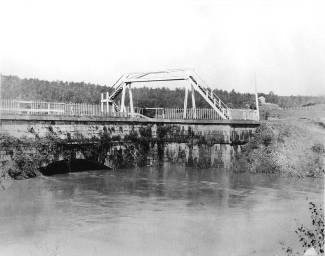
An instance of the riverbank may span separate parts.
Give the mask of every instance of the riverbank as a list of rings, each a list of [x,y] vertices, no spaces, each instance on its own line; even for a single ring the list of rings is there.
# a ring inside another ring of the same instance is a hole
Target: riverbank
[[[294,110],[282,111],[280,119],[276,119],[263,121],[261,125],[257,130],[253,139],[243,147],[243,151],[239,161],[246,164],[248,170],[253,173],[279,174],[283,175],[303,177],[309,176],[312,177],[319,177],[324,175],[325,163],[325,124],[324,119],[325,113],[324,109],[319,109],[322,111],[306,111]]]

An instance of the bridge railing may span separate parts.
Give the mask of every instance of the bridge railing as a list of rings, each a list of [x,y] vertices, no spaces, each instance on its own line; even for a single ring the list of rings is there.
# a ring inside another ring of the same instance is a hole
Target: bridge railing
[[[72,103],[42,102],[44,101],[25,101],[17,100],[1,99],[0,109],[1,113],[5,114],[28,115],[50,115],[73,116],[106,116],[127,117],[128,113],[119,113],[107,112],[107,110],[101,111],[101,106],[96,104]]]
[[[220,116],[216,111],[210,108],[197,108],[194,110],[190,108],[186,110],[186,117],[184,118],[184,108],[136,108],[139,113],[152,118],[165,119],[187,119],[210,120],[223,120]],[[251,120],[258,121],[258,116],[256,110],[246,109],[230,109],[229,114],[233,120]]]
[[[187,109],[186,111],[186,115],[185,119],[191,119],[212,120],[220,120],[222,119],[215,110],[207,108],[196,108],[195,110],[191,109]],[[173,119],[184,119],[184,109],[180,108],[165,108],[162,114],[158,116],[156,117],[158,118]]]
[[[247,109],[230,109],[230,115],[232,120],[250,120],[259,121],[258,119],[258,115],[257,110]]]
[[[123,113],[119,112],[112,112],[112,107],[108,110],[105,108],[101,111],[101,105],[97,104],[71,103],[46,102],[42,101],[28,101],[4,99],[0,99],[0,112],[4,114],[25,115],[49,115],[72,116],[88,116],[99,117],[103,116],[112,117],[132,117],[130,108],[126,108],[126,112]],[[163,119],[186,119],[209,120],[221,120],[221,118],[216,111],[211,108],[197,108],[194,110],[190,108],[186,110],[186,117],[184,118],[184,108],[142,108],[134,107],[134,117],[145,117]],[[230,109],[230,113],[231,119],[238,120],[257,120],[257,114],[256,110],[244,109]]]

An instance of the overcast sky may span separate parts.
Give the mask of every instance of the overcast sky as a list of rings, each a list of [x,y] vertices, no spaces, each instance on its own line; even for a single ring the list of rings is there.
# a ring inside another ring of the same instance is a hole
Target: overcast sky
[[[73,1],[63,0],[21,0],[0,0],[0,24],[1,28],[0,49],[0,72],[6,75],[10,74],[22,77],[31,77],[50,80],[84,81],[110,85],[122,74],[128,72],[159,70],[169,68],[194,68],[211,87],[229,90],[233,89],[243,92],[253,92],[254,73],[256,73],[258,90],[264,92],[273,91],[280,95],[303,94],[312,95],[325,94],[325,1],[275,0],[159,0],[120,0],[116,1],[84,0]]]

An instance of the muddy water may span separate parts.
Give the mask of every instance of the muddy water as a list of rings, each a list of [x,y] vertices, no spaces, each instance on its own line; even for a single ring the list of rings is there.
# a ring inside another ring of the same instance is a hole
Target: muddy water
[[[157,255],[275,255],[281,252],[281,240],[291,245],[297,245],[294,230],[298,223],[309,223],[308,200],[323,202],[324,183],[322,179],[297,179],[260,175],[236,174],[220,169],[209,169],[201,170],[174,165],[167,165],[163,167],[151,167],[120,171],[93,171],[48,177],[43,177],[15,182],[7,189],[0,192],[0,255]]]

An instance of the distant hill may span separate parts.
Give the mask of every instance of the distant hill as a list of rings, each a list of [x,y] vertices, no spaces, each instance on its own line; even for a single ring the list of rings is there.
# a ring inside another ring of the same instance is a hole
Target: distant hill
[[[22,79],[16,76],[2,76],[2,89],[1,87],[2,98],[15,99],[32,100],[55,101],[59,102],[90,103],[99,103],[100,93],[106,91],[107,88],[98,85],[80,82],[76,82],[50,81],[35,79]]]
[[[2,76],[2,80],[1,97],[9,99],[36,100],[62,102],[84,103],[97,104],[100,102],[100,93],[106,92],[108,88],[100,85],[81,82],[50,81],[35,79],[23,79],[16,76]],[[135,105],[141,107],[176,107],[183,108],[184,89],[171,90],[167,88],[135,88],[133,91]],[[259,95],[264,96],[267,102],[277,104],[282,107],[290,107],[325,103],[325,97],[297,96],[279,96],[271,92],[267,94],[261,92]],[[215,89],[214,91],[229,107],[236,108],[255,108],[255,98],[254,94],[236,92],[235,90],[230,91]],[[207,103],[197,94],[196,99],[197,107],[208,107]],[[189,103],[191,102],[189,97]]]

